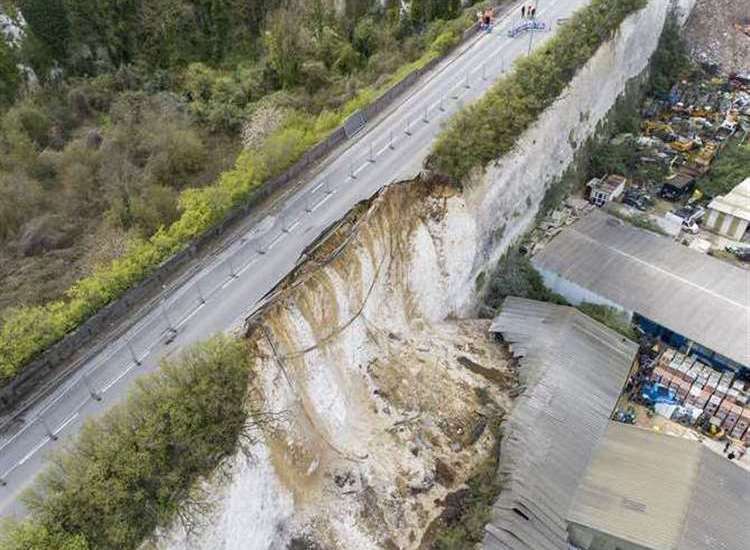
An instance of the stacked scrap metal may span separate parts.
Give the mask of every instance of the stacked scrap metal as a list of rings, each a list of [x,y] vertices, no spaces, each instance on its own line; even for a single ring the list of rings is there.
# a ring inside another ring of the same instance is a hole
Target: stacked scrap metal
[[[750,85],[743,80],[717,78],[709,80],[683,81],[675,85],[666,97],[647,99],[642,110],[643,121],[640,135],[634,141],[640,152],[640,162],[662,164],[671,173],[661,184],[659,192],[662,197],[671,200],[678,200],[691,192],[697,179],[707,171],[720,150],[732,136],[750,132]]]
[[[484,548],[526,550],[567,549],[566,517],[574,492],[605,429],[628,375],[637,351],[635,344],[572,308],[517,298],[507,298],[498,317],[493,322],[491,331],[501,336],[519,360],[519,375],[525,388],[507,422],[501,447],[498,474],[502,477],[503,489],[494,505],[492,518],[486,528]]]

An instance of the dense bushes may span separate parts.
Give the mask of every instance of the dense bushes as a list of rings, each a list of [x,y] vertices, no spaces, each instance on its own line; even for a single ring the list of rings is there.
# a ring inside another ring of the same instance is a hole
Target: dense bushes
[[[301,157],[304,152],[325,137],[353,111],[376,95],[377,90],[367,89],[363,94],[336,113],[324,112],[317,116],[294,113],[258,149],[243,151],[237,160],[235,168],[223,174],[217,183],[209,187],[185,189],[178,198],[179,218],[167,228],[160,227],[151,237],[134,239],[125,254],[74,284],[65,294],[65,298],[41,306],[14,308],[6,312],[0,332],[0,378],[7,381],[29,360],[77,326],[93,313],[125,292],[188,242],[221,220],[231,208],[247,199],[250,193],[270,177],[277,175]]]
[[[672,13],[666,20],[657,49],[651,59],[649,86],[651,93],[662,96],[667,95],[673,85],[685,70],[689,68],[690,62],[685,42],[680,32],[680,26],[676,14]]]
[[[179,515],[188,514],[196,480],[214,470],[221,462],[235,453],[248,433],[245,397],[250,374],[248,354],[243,342],[225,337],[216,337],[185,352],[179,359],[166,362],[160,371],[138,382],[125,403],[109,411],[102,419],[88,422],[69,448],[53,456],[49,469],[43,473],[34,488],[25,498],[30,514],[28,521],[8,527],[0,538],[0,546],[9,550],[60,548],[70,550],[89,548],[136,548],[159,526],[167,525]]]
[[[619,333],[632,341],[638,341],[637,335],[628,316],[622,311],[609,306],[584,302],[576,307],[583,313],[609,328]]]
[[[749,176],[748,168],[750,164],[750,143],[733,140],[721,151],[720,156],[716,159],[707,175],[701,178],[697,184],[704,194],[710,197],[726,194]]]
[[[8,45],[2,40],[0,40],[0,108],[4,107],[12,102],[16,95],[18,84],[20,79],[14,58]]]
[[[487,312],[493,315],[500,309],[505,298],[509,296],[520,297],[535,300],[565,304],[566,302],[563,298],[547,289],[541,276],[536,270],[527,256],[512,247],[501,258],[482,291],[483,302]]]
[[[557,34],[532,54],[516,61],[514,73],[498,82],[481,100],[465,109],[452,120],[447,130],[440,136],[431,156],[430,166],[443,173],[459,179],[465,177],[472,169],[480,167],[510,150],[518,137],[537,117],[541,112],[553,103],[578,70],[595,52],[597,48],[615,32],[625,17],[646,4],[646,0],[593,0],[590,4],[576,12],[566,24],[558,30]]]

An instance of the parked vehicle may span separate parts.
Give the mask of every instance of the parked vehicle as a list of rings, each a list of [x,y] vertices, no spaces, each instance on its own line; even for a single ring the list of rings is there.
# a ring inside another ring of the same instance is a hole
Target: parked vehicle
[[[674,211],[674,214],[681,218],[689,223],[700,223],[704,217],[706,213],[705,209],[702,207],[694,205],[686,205],[686,206],[679,208]]]
[[[623,204],[630,206],[640,211],[645,211],[652,207],[654,203],[650,196],[633,189],[630,189],[625,192],[623,199]]]
[[[737,257],[741,261],[746,262],[750,262],[750,245],[744,245],[746,246],[738,245],[730,245],[725,247],[725,250],[730,253]]]

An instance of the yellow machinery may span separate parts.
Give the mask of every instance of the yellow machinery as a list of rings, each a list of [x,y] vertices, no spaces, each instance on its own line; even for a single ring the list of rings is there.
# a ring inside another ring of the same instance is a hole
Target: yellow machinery
[[[718,418],[714,417],[707,422],[703,424],[702,428],[702,432],[707,436],[715,440],[720,440],[724,438],[726,434],[724,430],[720,426]]]
[[[656,134],[670,134],[674,132],[670,125],[662,122],[648,120],[642,123],[643,130],[646,136],[651,137]]]
[[[686,140],[679,139],[674,141],[669,144],[672,149],[679,152],[687,152],[693,149],[696,143],[692,140]]]

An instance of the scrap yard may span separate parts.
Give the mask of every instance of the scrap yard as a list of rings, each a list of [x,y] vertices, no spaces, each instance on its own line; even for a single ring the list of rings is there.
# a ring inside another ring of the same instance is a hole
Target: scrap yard
[[[652,96],[645,100],[640,111],[640,133],[622,133],[611,139],[610,146],[631,148],[636,153],[625,162],[630,178],[616,173],[590,181],[588,199],[597,206],[606,206],[617,215],[641,225],[651,224],[659,231],[678,238],[685,244],[702,252],[713,254],[743,266],[750,258],[750,246],[746,235],[750,211],[745,183],[738,177],[727,190],[715,184],[711,174],[714,165],[728,164],[738,151],[744,152],[750,130],[750,75],[733,73],[727,77],[699,73],[695,79],[679,81],[664,97]],[[722,176],[722,187],[726,187],[726,176]]]

